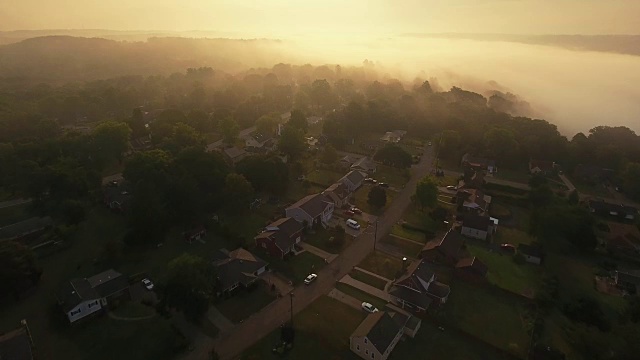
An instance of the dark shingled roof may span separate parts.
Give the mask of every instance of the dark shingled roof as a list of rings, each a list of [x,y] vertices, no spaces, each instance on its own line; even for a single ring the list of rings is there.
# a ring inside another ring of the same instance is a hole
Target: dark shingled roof
[[[618,213],[618,215],[622,217],[626,217],[627,215],[631,215],[635,216],[638,212],[636,208],[622,204],[616,204],[608,203],[604,201],[600,200],[589,200],[589,207],[597,212],[604,212],[609,213],[614,212]]]
[[[447,297],[450,293],[450,288],[448,285],[435,281],[430,284],[430,285],[428,289],[428,293],[433,295],[439,298],[443,298]]]
[[[518,252],[519,252],[526,255],[534,257],[542,258],[542,251],[540,247],[535,245],[521,244],[518,247]]]
[[[428,308],[433,301],[432,299],[424,294],[419,293],[400,286],[392,286],[389,292],[389,294],[424,309],[428,309]]]
[[[487,265],[481,262],[478,258],[474,257],[471,257],[462,259],[457,263],[455,267],[461,269],[469,270],[483,276],[487,275],[488,269]]]
[[[438,239],[432,240],[426,243],[422,250],[424,251],[427,250],[437,249],[443,253],[454,258],[457,258],[464,241],[464,237],[459,233],[451,229],[447,233],[442,239]]]
[[[401,285],[413,289],[417,291],[424,292],[426,289],[425,285],[435,276],[435,273],[431,267],[427,264],[426,260],[421,260],[419,261],[415,261],[407,268],[406,273],[395,281],[394,285]]]
[[[463,222],[461,226],[475,229],[484,231],[488,231],[489,226],[493,225],[493,221],[489,217],[472,214],[468,214],[464,216]]]
[[[33,349],[33,345],[26,326],[24,325],[19,328],[9,332],[0,334],[0,360],[30,360],[34,359]]]
[[[87,279],[87,281],[93,289],[97,292],[100,297],[107,297],[111,295],[129,287],[128,278],[112,269],[110,269],[99,274],[93,276]]]
[[[103,298],[125,289],[129,287],[128,278],[112,269],[108,270],[88,278],[78,278],[65,283],[56,291],[56,297],[65,312],[68,312],[84,301]]]
[[[328,187],[327,189],[323,191],[323,195],[324,194],[331,192],[335,194],[339,199],[343,200],[348,197],[349,197],[350,193],[346,185],[342,182],[337,182]]]
[[[303,230],[303,226],[298,222],[294,219],[289,217],[285,217],[279,219],[272,223],[265,228],[270,231],[274,231],[277,227],[278,230],[283,232],[290,236],[302,230]]]
[[[237,283],[247,285],[253,281],[256,277],[253,273],[268,264],[245,249],[239,248],[229,253],[226,258],[218,259],[226,252],[224,248],[216,254],[216,259],[213,264],[216,267],[218,278],[223,289],[227,289]]]
[[[299,208],[306,212],[310,216],[314,218],[321,215],[324,211],[328,204],[333,202],[322,194],[313,194],[305,197],[301,199],[287,208],[288,209],[295,208]]]
[[[389,314],[385,312],[377,312],[368,315],[353,333],[352,336],[366,336],[367,338],[382,355],[389,347],[396,336],[401,332],[403,327],[393,320]]]
[[[48,217],[34,217],[24,220],[20,222],[5,226],[0,228],[0,240],[9,240],[13,239],[33,233],[45,229],[53,225],[53,222],[51,218],[47,216]]]
[[[627,282],[634,283],[638,285],[640,285],[640,270],[618,270],[617,273],[618,279]]]
[[[352,170],[343,177],[343,179],[347,179],[353,184],[357,184],[361,182],[365,179],[365,175],[361,172],[356,170]]]

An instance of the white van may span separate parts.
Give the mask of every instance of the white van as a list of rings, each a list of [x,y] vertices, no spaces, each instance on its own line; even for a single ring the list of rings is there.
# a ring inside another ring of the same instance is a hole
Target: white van
[[[360,224],[358,224],[358,222],[352,219],[347,219],[346,222],[347,226],[348,226],[353,229],[359,230],[360,228]]]

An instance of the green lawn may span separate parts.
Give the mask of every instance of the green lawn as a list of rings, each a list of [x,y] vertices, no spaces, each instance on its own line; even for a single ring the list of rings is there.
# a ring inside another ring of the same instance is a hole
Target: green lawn
[[[294,326],[296,333],[294,347],[284,356],[289,359],[322,360],[332,359],[349,360],[360,359],[349,350],[349,337],[366,316],[365,312],[356,310],[334,299],[323,296],[299,313],[294,318]],[[271,350],[280,340],[280,330],[277,329],[248,349],[241,355],[240,359],[249,360],[281,359],[281,356],[273,354]]]
[[[375,215],[379,215],[383,213],[386,208],[391,204],[396,194],[396,192],[385,188],[387,197],[386,205],[382,208],[375,208],[368,204],[368,196],[369,192],[373,185],[365,184],[355,191],[353,200],[356,207],[360,208],[364,212]]]
[[[479,258],[483,263],[487,265],[489,270],[487,275],[488,281],[500,287],[518,294],[522,294],[529,297],[532,297],[539,285],[543,275],[543,271],[541,267],[536,265],[525,263],[521,264],[517,264],[514,260],[513,256],[499,252],[491,252],[484,247],[467,244],[467,249],[471,254]]]
[[[349,274],[352,278],[382,290],[384,290],[387,281],[360,271],[354,268]]]
[[[513,169],[499,168],[499,171],[493,176],[496,178],[521,183],[528,184],[529,180],[530,180],[531,176],[528,170],[528,166],[517,169]]]
[[[470,341],[469,339],[453,329],[440,330],[437,326],[427,321],[423,321],[414,339],[407,338],[397,344],[389,358],[390,360],[421,359],[425,358],[425,354],[428,354],[428,359],[433,360],[468,360],[505,359],[504,355],[498,352],[492,347],[477,341]]]
[[[265,257],[269,262],[269,266],[274,270],[280,273],[290,280],[295,284],[302,282],[306,276],[312,272],[316,272],[326,265],[323,259],[309,252],[305,252],[293,257],[289,257],[283,260]]]
[[[341,236],[336,234],[334,230],[330,229],[318,228],[320,229],[316,229],[314,233],[305,235],[304,240],[307,243],[313,246],[317,247],[330,253],[338,254],[342,252],[345,248],[349,246],[352,241],[353,237],[347,234],[342,234],[344,240],[341,244],[333,242],[334,243],[330,243],[329,240],[332,237]]]
[[[293,203],[308,195],[321,192],[327,187],[322,187],[306,182],[299,181],[295,180],[291,180],[288,185],[286,195],[285,193],[285,198],[287,202]]]
[[[392,246],[396,248],[404,254],[410,257],[415,257],[419,254],[423,247],[423,245],[416,244],[412,242],[404,240],[403,239],[391,236],[385,236],[381,241]]]
[[[502,294],[492,292],[487,288],[474,286],[462,281],[458,281],[451,284],[451,294],[447,302],[436,316],[448,326],[454,326],[484,341],[497,347],[508,351],[521,358],[525,359],[529,345],[529,336],[526,330],[529,326],[529,322],[524,304],[518,302],[516,296],[507,298]]]
[[[492,242],[497,244],[508,243],[515,245],[516,247],[520,244],[530,244],[534,242],[535,238],[527,233],[521,230],[510,228],[502,227],[498,227],[497,231],[493,238]]]
[[[606,188],[601,185],[592,185],[576,180],[569,178],[572,183],[576,188],[578,192],[589,195],[601,197],[607,197],[611,196],[610,192]]]
[[[329,170],[323,169],[317,169],[311,172],[306,175],[307,180],[317,184],[329,186],[336,182],[345,175],[345,173],[337,172]]]
[[[426,243],[426,237],[424,233],[408,229],[404,227],[400,224],[394,224],[392,228],[391,233],[392,234],[405,238],[424,243]]]
[[[369,254],[358,266],[359,267],[387,278],[392,280],[396,277],[396,273],[402,269],[402,260],[388,255],[381,252],[377,251]]]
[[[391,186],[400,189],[404,187],[404,186],[410,178],[410,173],[408,169],[402,169],[393,167],[386,165],[381,164],[377,164],[376,173],[372,176],[379,182],[383,182],[387,183]]]
[[[366,302],[370,303],[379,309],[379,310],[383,310],[386,304],[385,301],[377,297],[371,295],[358,289],[346,284],[342,283],[336,283],[336,289],[344,293],[353,297],[361,302]]]
[[[230,320],[236,323],[247,318],[251,315],[257,312],[275,300],[275,294],[271,293],[265,284],[260,283],[255,288],[248,290],[239,290],[231,297],[215,304],[215,307]]]
[[[32,217],[28,210],[30,205],[32,205],[29,203],[24,204],[2,208],[0,208],[0,227],[16,223],[26,219]]]

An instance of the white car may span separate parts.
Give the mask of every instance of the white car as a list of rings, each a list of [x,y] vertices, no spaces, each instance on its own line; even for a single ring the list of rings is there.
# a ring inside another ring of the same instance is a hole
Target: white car
[[[367,312],[370,313],[374,313],[379,311],[376,307],[369,303],[365,302],[364,301],[361,305],[362,309]]]
[[[457,187],[452,185],[448,186],[445,188],[448,190],[457,190]]]
[[[358,222],[352,219],[348,219],[347,221],[346,219],[346,225],[353,229],[358,230],[361,228],[360,224],[358,224]]]
[[[309,285],[310,284],[317,279],[317,274],[312,273],[305,278],[304,283],[305,285]]]
[[[142,280],[143,285],[144,285],[147,290],[152,290],[154,289],[154,285],[152,281],[150,279],[146,278]]]

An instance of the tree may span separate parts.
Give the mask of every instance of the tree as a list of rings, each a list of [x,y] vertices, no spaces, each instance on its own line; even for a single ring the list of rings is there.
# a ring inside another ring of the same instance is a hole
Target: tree
[[[484,133],[484,145],[488,156],[493,158],[504,164],[514,164],[520,160],[518,157],[519,151],[519,145],[515,138],[515,134],[511,130],[495,127]]]
[[[569,193],[568,202],[572,205],[577,205],[579,202],[579,194],[577,190],[575,189]]]
[[[324,147],[322,154],[321,152],[320,160],[322,163],[330,165],[331,164],[335,164],[337,161],[339,156],[336,150],[332,145],[329,144]]]
[[[172,127],[171,132],[161,143],[161,147],[173,154],[177,154],[182,150],[191,147],[204,148],[204,138],[192,127],[183,123],[178,123]]]
[[[214,288],[215,276],[211,266],[201,257],[185,253],[170,261],[168,265],[168,273],[164,296],[166,305],[173,307],[183,312],[191,321],[197,321],[200,317],[208,308],[209,299],[214,292]]]
[[[283,194],[286,190],[289,178],[289,170],[287,166],[279,157],[271,155],[258,155],[245,158],[236,165],[237,172],[243,175],[251,184],[254,189],[258,191],[268,191],[277,194]]]
[[[12,294],[17,295],[33,286],[39,281],[42,271],[37,265],[35,257],[32,251],[27,247],[17,242],[11,241],[0,242],[0,294]]]
[[[305,141],[303,132],[299,129],[293,128],[295,127],[285,126],[280,136],[278,146],[279,150],[288,156],[290,160],[296,159],[307,147],[307,145]]]
[[[554,198],[554,194],[548,184],[544,184],[539,186],[532,188],[529,194],[529,199],[534,207],[538,207],[541,208],[550,205]]]
[[[228,145],[233,145],[237,139],[239,134],[239,127],[236,121],[231,117],[226,117],[220,120],[219,129],[222,134],[224,143]]]
[[[438,189],[436,183],[429,175],[420,181],[416,186],[416,197],[421,206],[421,208],[433,206],[437,203],[437,199]]]
[[[387,198],[386,191],[381,187],[376,186],[372,188],[371,189],[368,194],[368,204],[376,208],[381,208],[385,206],[386,204]]]
[[[279,116],[276,114],[267,114],[269,115],[264,115],[259,118],[256,122],[256,132],[263,134],[274,134],[279,122]]]
[[[640,163],[635,162],[628,163],[624,172],[622,176],[623,178],[623,189],[626,194],[631,198],[635,200],[640,201]]]
[[[411,154],[406,151],[399,146],[394,144],[389,144],[377,151],[374,157],[375,160],[380,161],[386,164],[401,168],[407,168],[411,166],[413,161]]]
[[[308,129],[308,125],[306,117],[303,111],[302,111],[298,109],[294,109],[291,113],[291,116],[289,120],[286,124],[286,125],[300,130],[304,133],[306,133]]]
[[[127,160],[123,174],[124,178],[135,184],[141,182],[160,184],[164,185],[164,184],[168,183],[167,174],[171,161],[171,156],[167,152],[160,150],[153,150],[149,151],[133,153],[135,154]]]
[[[123,155],[129,147],[129,142],[132,131],[126,123],[122,123],[111,121],[100,123],[93,131],[93,142],[98,156],[104,160],[116,160],[121,161]]]
[[[225,207],[228,212],[232,214],[237,214],[246,211],[253,197],[254,191],[250,183],[243,175],[232,173],[226,176],[225,182],[224,193],[226,198]]]

